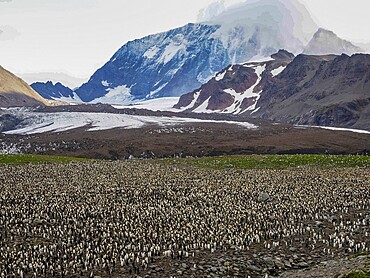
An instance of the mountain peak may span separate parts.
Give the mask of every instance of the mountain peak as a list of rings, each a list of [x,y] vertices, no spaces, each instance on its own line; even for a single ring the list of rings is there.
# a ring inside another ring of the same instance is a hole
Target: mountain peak
[[[50,100],[54,99],[69,98],[74,98],[74,94],[72,90],[61,83],[59,82],[48,81],[46,82],[36,82],[31,84],[31,87],[39,94],[43,97]]]
[[[281,49],[276,53],[271,55],[271,59],[272,58],[276,60],[291,60],[295,58],[295,55],[283,49]]]
[[[320,27],[315,33],[313,36],[313,39],[320,40],[326,39],[339,40],[343,40],[337,36],[337,34],[330,30],[323,28]]]
[[[319,28],[313,36],[311,40],[308,44],[304,51],[305,54],[318,55],[333,54],[340,55],[343,53],[349,55],[356,53],[363,52],[363,50],[359,47],[346,40],[339,38],[333,31],[322,28]]]
[[[320,27],[314,35],[316,37],[323,35],[328,35],[337,37],[337,36],[333,31]]]

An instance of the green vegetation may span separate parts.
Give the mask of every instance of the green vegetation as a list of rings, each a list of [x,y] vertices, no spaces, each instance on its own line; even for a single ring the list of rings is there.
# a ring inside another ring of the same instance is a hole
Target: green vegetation
[[[354,271],[344,276],[344,278],[370,278],[370,272],[356,271]]]
[[[0,164],[13,164],[42,163],[65,163],[75,161],[85,161],[86,159],[81,158],[77,158],[58,156],[35,155],[0,155]]]
[[[225,169],[229,168],[244,169],[286,169],[302,167],[336,168],[361,167],[370,167],[370,157],[368,156],[322,155],[243,155],[239,156],[210,157],[200,158],[172,159],[164,160],[170,163],[191,165],[204,168]]]
[[[232,168],[237,169],[287,169],[303,167],[334,168],[341,168],[366,167],[370,168],[370,156],[320,155],[241,155],[237,156],[208,157],[198,158],[174,159],[165,159],[160,161],[170,164],[189,165],[203,168],[224,169]],[[35,155],[0,155],[0,164],[14,164],[37,163],[65,163],[75,161],[85,161],[88,159],[59,156]]]
[[[361,253],[360,253],[349,256],[350,259],[356,258],[360,256],[369,256],[370,255],[370,251],[366,251]]]

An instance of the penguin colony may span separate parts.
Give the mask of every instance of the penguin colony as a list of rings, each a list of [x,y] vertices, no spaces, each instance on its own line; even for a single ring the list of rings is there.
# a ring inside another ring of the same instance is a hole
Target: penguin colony
[[[154,269],[158,277],[207,276],[198,265],[200,260],[232,253],[230,260],[238,256],[248,258],[253,254],[263,255],[305,253],[319,260],[346,256],[370,250],[370,173],[368,169],[340,169],[326,170],[312,169],[282,170],[214,170],[170,165],[147,161],[126,162],[99,162],[13,166],[0,165],[0,277],[116,277],[155,276]],[[229,272],[225,262],[225,268],[214,276],[227,276],[230,272],[233,276],[246,277],[250,272],[240,269]],[[183,266],[182,271],[173,271],[175,266]],[[259,271],[258,267],[248,266],[251,271]],[[287,263],[283,264],[279,268],[287,267]]]

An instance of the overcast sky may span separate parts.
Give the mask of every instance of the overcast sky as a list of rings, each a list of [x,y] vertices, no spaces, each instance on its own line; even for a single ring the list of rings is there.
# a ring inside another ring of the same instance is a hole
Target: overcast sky
[[[102,66],[125,42],[151,34],[168,30],[196,20],[199,10],[210,4],[213,0],[84,0],[0,0],[0,65],[16,73],[52,71],[57,72],[63,72],[80,77],[89,77],[97,68]],[[370,19],[368,15],[370,0],[298,0],[304,3],[320,26],[332,30],[341,37],[356,42],[365,42],[370,43]],[[229,4],[242,0],[224,0]]]

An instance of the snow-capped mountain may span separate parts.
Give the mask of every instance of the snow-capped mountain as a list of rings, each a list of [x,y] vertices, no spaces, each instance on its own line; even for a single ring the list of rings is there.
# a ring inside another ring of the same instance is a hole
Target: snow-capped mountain
[[[360,47],[356,46],[350,42],[342,39],[337,36],[334,32],[321,28],[320,27],[304,50],[305,55],[306,54],[316,55],[335,54],[339,55],[343,54],[352,55],[352,54],[364,52]]]
[[[109,103],[110,98],[114,104],[123,104],[134,100],[168,96],[179,96],[192,88],[198,87],[211,76],[220,70],[223,66],[229,62],[226,51],[221,42],[210,38],[219,27],[199,24],[189,24],[185,26],[163,33],[153,35],[127,43],[100,69],[91,77],[89,81],[81,86],[76,92],[83,101],[89,102],[95,99],[105,97],[105,102]]]
[[[260,57],[267,57],[281,48],[289,49],[294,52],[300,53],[314,33],[318,28],[305,8],[295,0],[251,0],[225,10],[219,14],[219,10],[213,13],[217,17],[211,18],[207,17],[207,22],[191,24],[162,33],[148,36],[144,38],[129,42],[116,52],[110,60],[91,77],[89,81],[76,90],[77,95],[85,102],[98,101],[107,103],[122,104],[133,102],[139,100],[173,96],[180,96],[199,87],[213,77],[218,72],[230,64],[241,63]]]

